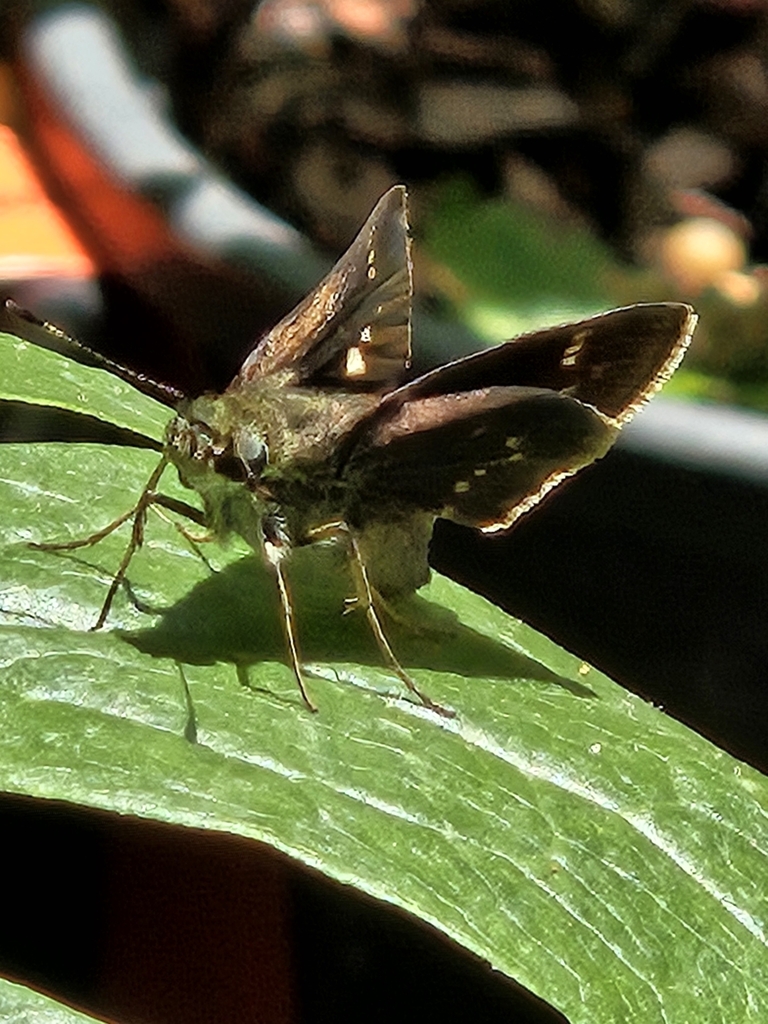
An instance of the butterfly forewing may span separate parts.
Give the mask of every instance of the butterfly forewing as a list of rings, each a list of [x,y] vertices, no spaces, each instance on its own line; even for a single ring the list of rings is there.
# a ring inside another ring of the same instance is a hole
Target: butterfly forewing
[[[621,424],[671,376],[687,348],[697,318],[690,306],[678,303],[656,303],[622,308],[575,323],[558,326],[524,335],[496,347],[439,368],[408,385],[409,395],[452,394],[493,384],[549,388],[592,406]]]
[[[289,371],[288,383],[311,384],[335,382],[348,386],[361,385],[384,387],[399,383],[410,363],[410,330],[412,291],[410,245],[407,227],[405,189],[398,185],[383,196],[354,242],[318,287],[264,337],[244,363],[229,390],[236,389],[251,381],[282,371]]]

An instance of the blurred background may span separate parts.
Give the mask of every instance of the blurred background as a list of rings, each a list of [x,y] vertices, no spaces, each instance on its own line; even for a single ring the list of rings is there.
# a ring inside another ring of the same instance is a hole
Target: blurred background
[[[418,295],[428,323],[417,354],[426,364],[483,341],[498,341],[526,329],[636,301],[679,298],[697,302],[703,321],[675,391],[761,408],[768,404],[765,268],[768,251],[766,9],[760,0],[699,0],[647,3],[640,0],[572,0],[552,4],[416,0],[119,0],[97,3],[5,3],[2,23],[3,216],[0,272],[8,285],[106,347],[139,349],[133,360],[148,358],[131,327],[143,303],[146,323],[166,318],[166,348],[217,349],[218,355],[194,353],[201,365],[187,371],[153,356],[166,376],[229,375],[257,334],[345,248],[382,192],[400,180],[410,187]]]
[[[122,361],[191,392],[224,387],[256,340],[316,282],[348,244],[383,191],[396,182],[408,183],[415,245],[415,372],[529,329],[640,301],[685,300],[696,306],[701,322],[683,367],[607,458],[577,477],[501,540],[440,522],[433,545],[432,564],[485,594],[743,759],[768,769],[768,543],[768,87],[768,5],[762,0],[517,0],[105,0],[101,3],[5,2],[0,13],[0,283],[5,294]],[[387,960],[380,951],[366,959],[356,946],[356,968]]]

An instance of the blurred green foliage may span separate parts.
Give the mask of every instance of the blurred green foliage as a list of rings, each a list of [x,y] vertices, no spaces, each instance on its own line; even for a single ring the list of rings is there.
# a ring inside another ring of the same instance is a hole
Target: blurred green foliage
[[[421,227],[421,243],[431,259],[447,268],[461,286],[451,295],[458,317],[491,344],[543,326],[586,317],[611,307],[645,301],[690,300],[700,314],[700,321],[691,351],[668,387],[670,393],[699,400],[719,401],[768,411],[768,300],[762,297],[751,306],[739,306],[713,288],[697,298],[681,295],[655,271],[623,264],[584,224],[566,222],[529,207],[500,198],[485,199],[468,178],[452,178],[436,189],[433,203]]]
[[[448,267],[466,289],[466,296],[457,303],[459,316],[480,335],[494,343],[521,332],[563,320],[581,318],[603,310],[612,303],[607,281],[611,268],[611,252],[584,227],[558,222],[523,206],[498,198],[484,199],[469,179],[455,178],[443,183],[423,227],[421,240],[430,257]]]

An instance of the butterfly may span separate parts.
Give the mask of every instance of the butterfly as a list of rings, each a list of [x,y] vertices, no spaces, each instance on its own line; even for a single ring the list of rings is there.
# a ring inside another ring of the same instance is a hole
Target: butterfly
[[[354,603],[365,614],[387,665],[425,707],[449,715],[428,697],[401,666],[387,638],[384,622],[390,603],[429,581],[428,546],[437,516],[489,532],[506,530],[557,484],[607,453],[623,424],[672,374],[687,348],[697,319],[692,308],[682,303],[640,304],[532,333],[444,365],[410,381],[412,270],[405,187],[395,186],[381,198],[353,243],[318,286],[256,344],[225,391],[191,396],[103,357],[8,301],[4,313],[5,326],[17,334],[115,374],[175,410],[165,433],[162,457],[134,508],[84,541],[41,545],[48,549],[91,545],[131,519],[132,535],[94,628],[103,625],[135,551],[142,544],[147,511],[154,502],[196,518],[217,536],[239,535],[272,570],[279,595],[288,657],[305,705],[314,711],[302,669],[297,625],[286,567],[293,547],[330,539],[346,548],[355,591]],[[182,483],[200,495],[203,514],[162,495],[157,488],[167,467],[174,466]]]

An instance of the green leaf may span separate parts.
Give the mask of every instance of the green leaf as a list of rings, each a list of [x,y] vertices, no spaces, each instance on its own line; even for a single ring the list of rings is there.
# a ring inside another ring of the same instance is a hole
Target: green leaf
[[[94,1019],[59,1003],[48,997],[25,987],[0,978],[0,1019],[6,1024],[87,1024]]]
[[[286,664],[274,585],[267,571],[240,546],[201,545],[210,568],[167,517],[149,516],[145,544],[129,568],[130,590],[120,590],[105,630],[89,633],[128,539],[129,523],[93,547],[64,552],[32,550],[27,542],[82,538],[128,510],[158,460],[153,452],[87,445],[39,444],[0,447],[0,783],[6,790],[248,836],[268,843],[329,875],[415,913],[545,998],[576,1023],[763,1021],[768,1005],[766,854],[768,847],[768,782],[761,776],[479,597],[440,577],[401,607],[386,629],[398,656],[430,697],[458,712],[451,721],[414,704],[385,669],[360,613],[341,614],[352,584],[337,548],[321,545],[296,551],[290,562],[304,660],[315,667],[307,682],[320,713],[307,713]],[[196,711],[198,743],[187,742],[182,670]],[[169,469],[162,486],[189,500]],[[137,412],[150,400],[136,395]]]
[[[608,281],[617,273],[609,252],[585,226],[575,226],[508,200],[483,198],[467,178],[447,179],[438,191],[433,211],[423,228],[421,241],[431,257],[448,268],[467,292],[459,302],[461,318],[479,335],[494,342],[558,322],[582,318],[604,310],[612,301]]]
[[[57,407],[89,415],[127,429],[162,438],[164,428],[171,415],[168,408],[137,391],[131,386],[108,372],[84,366],[55,353],[9,335],[0,333],[0,353],[2,357],[2,375],[0,379],[0,400],[13,400]]]

